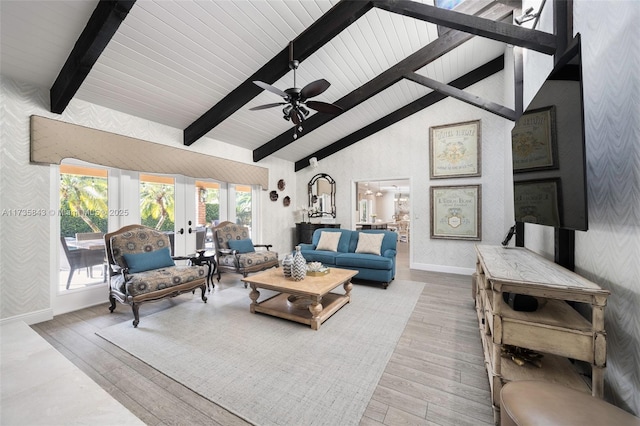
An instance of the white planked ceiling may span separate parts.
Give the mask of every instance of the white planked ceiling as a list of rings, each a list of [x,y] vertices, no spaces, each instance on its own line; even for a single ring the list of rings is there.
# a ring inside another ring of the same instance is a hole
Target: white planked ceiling
[[[339,1],[335,0],[152,1],[138,0],[76,94],[77,98],[169,126],[184,129],[260,68]],[[298,88],[321,77],[331,82],[331,87],[314,99],[331,103],[351,92],[437,38],[437,29],[435,25],[374,8],[301,63],[296,76]],[[95,0],[31,1],[0,0],[1,55],[0,70],[3,75],[41,87],[50,88],[97,3]],[[297,161],[429,93],[429,89],[410,81],[401,81],[305,136],[304,130],[298,140],[272,155],[291,161]],[[250,107],[281,101],[279,97],[269,92],[263,92],[207,134],[211,138],[253,150],[291,128],[291,123],[283,120],[280,108],[249,112]],[[504,53],[504,44],[476,37],[417,72],[441,82],[448,82]],[[272,85],[282,89],[293,87],[293,71]]]

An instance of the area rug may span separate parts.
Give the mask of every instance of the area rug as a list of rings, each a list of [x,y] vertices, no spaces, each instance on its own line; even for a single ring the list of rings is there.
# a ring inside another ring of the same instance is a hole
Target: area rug
[[[207,303],[202,303],[197,294],[190,300],[142,319],[136,330],[129,321],[100,330],[97,334],[199,394],[253,424],[262,425],[352,425],[358,424],[424,287],[423,283],[396,280],[385,290],[375,286],[353,285],[351,301],[329,319],[316,331],[305,325],[261,314],[250,314],[249,309],[249,291],[240,286],[228,288],[211,294]],[[261,290],[261,300],[270,293]]]

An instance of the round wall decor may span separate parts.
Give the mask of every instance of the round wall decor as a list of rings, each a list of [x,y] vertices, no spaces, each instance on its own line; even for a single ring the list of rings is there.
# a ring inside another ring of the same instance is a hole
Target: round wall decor
[[[281,191],[283,191],[284,190],[286,185],[284,180],[282,179],[280,179],[277,184],[278,189]]]
[[[269,195],[270,195],[270,200],[273,201],[277,201],[279,196],[278,197],[278,193],[274,190],[272,191],[271,191]]]
[[[289,196],[285,196],[283,199],[283,204],[286,208],[287,207],[290,205],[290,198]]]

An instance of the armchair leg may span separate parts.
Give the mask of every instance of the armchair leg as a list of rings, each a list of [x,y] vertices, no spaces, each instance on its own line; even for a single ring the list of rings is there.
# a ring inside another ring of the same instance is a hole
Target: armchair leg
[[[133,324],[134,328],[137,328],[139,321],[139,304],[137,303],[133,303],[132,306],[133,313],[134,315],[134,319]]]
[[[110,305],[109,309],[111,313],[115,310],[116,306],[116,300],[111,294],[109,297]]]
[[[205,304],[207,302],[207,298],[205,294],[207,289],[207,285],[203,284],[200,288],[201,288],[201,298]]]

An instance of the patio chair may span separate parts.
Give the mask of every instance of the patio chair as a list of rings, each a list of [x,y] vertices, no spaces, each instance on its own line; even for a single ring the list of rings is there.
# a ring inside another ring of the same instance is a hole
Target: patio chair
[[[76,242],[87,242],[93,240],[100,240],[101,244],[103,244],[104,233],[100,232],[86,232],[82,233],[75,233]],[[106,278],[106,257],[104,257],[104,249],[102,249],[104,270],[103,273]],[[93,277],[93,267],[87,268],[87,272],[92,279]],[[85,246],[81,248],[86,248]]]
[[[64,236],[61,236],[60,238],[63,249],[70,268],[70,270],[66,286],[66,289],[69,289],[71,281],[76,270],[85,268],[89,271],[94,266],[101,265],[101,266],[105,265],[105,250],[97,250],[81,248],[69,247]],[[106,273],[103,278],[103,282],[106,282]]]
[[[212,229],[218,263],[217,268],[218,272],[217,279],[219,283],[222,270],[241,274],[246,278],[249,273],[256,272],[279,266],[278,253],[269,250],[273,245],[254,244],[249,236],[249,228],[225,221]],[[256,248],[262,249],[257,251]]]

